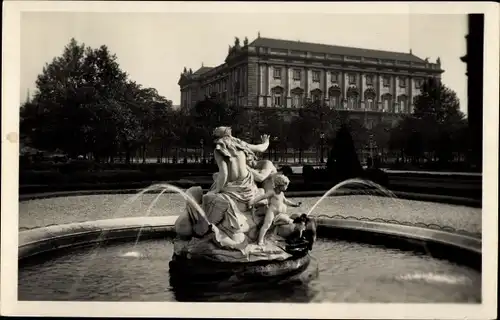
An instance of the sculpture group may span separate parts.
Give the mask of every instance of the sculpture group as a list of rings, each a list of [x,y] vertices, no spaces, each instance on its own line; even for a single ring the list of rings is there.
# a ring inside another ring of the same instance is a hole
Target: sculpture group
[[[174,255],[190,258],[201,258],[221,262],[246,262],[280,260],[286,260],[294,255],[293,248],[300,247],[303,254],[310,250],[315,239],[315,221],[304,214],[292,216],[287,215],[287,206],[299,207],[301,203],[296,203],[286,198],[285,193],[290,180],[278,171],[271,161],[257,159],[257,154],[265,152],[269,145],[269,135],[263,135],[261,144],[251,144],[232,136],[231,127],[219,127],[214,130],[215,143],[214,156],[219,171],[213,175],[214,181],[209,191],[204,195],[201,187],[191,187],[186,192],[189,196],[185,211],[177,220],[175,225],[177,237],[174,243]]]

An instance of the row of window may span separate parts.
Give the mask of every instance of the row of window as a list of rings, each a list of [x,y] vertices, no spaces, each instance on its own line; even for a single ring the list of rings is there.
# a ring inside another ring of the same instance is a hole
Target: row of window
[[[213,92],[222,92],[227,90],[227,80],[224,80],[224,81],[213,84],[214,85],[210,84],[209,85],[205,87],[206,94],[209,94]]]
[[[393,99],[387,98],[382,100],[382,110],[388,112],[410,112],[409,107],[405,98],[400,98],[397,105],[393,107],[392,100]],[[360,102],[356,97],[348,97],[346,102],[347,102],[346,109],[361,109]],[[370,98],[365,100],[365,110],[379,111],[377,102]],[[337,108],[341,107],[340,101],[340,97],[334,96],[329,96],[329,103],[330,107]],[[301,95],[292,95],[292,107],[301,107],[303,99]],[[280,95],[275,95],[273,98],[273,106],[278,107],[283,106],[283,97]],[[313,96],[312,100],[318,100],[322,98],[319,96]]]
[[[293,69],[293,81],[300,81],[302,74],[302,69]],[[313,82],[320,82],[321,71],[313,70],[312,73],[312,78]],[[340,73],[335,71],[330,73],[330,78],[332,83],[338,83]],[[275,79],[281,79],[282,68],[278,68],[274,67],[273,70],[273,75]],[[357,74],[348,74],[348,80],[349,84],[356,84],[357,80]],[[383,76],[383,87],[390,87],[391,76]],[[366,75],[365,77],[367,85],[373,85],[375,76],[373,75]],[[406,77],[399,77],[399,86],[403,88],[406,87]],[[422,85],[423,81],[422,79],[415,79],[415,88],[420,89]]]

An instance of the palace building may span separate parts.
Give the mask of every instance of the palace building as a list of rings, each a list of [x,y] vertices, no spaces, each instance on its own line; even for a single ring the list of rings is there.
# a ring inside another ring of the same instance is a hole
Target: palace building
[[[199,101],[209,97],[217,97],[231,104],[252,108],[278,108],[292,111],[302,107],[307,101],[320,101],[337,110],[347,112],[355,117],[364,115],[364,122],[367,122],[367,115],[376,118],[399,115],[411,112],[414,97],[418,95],[424,80],[429,77],[440,78],[443,71],[439,57],[434,64],[411,53],[393,52],[268,38],[264,38],[259,35],[255,40],[249,43],[246,37],[242,45],[237,37],[233,46],[229,46],[225,62],[215,67],[203,66],[194,72],[185,68],[180,77],[181,107],[192,107]]]

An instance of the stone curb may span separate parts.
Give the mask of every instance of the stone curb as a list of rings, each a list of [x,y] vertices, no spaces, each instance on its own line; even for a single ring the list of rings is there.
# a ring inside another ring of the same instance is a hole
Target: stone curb
[[[477,199],[439,195],[415,193],[396,191],[392,191],[397,197],[402,199],[422,201],[461,205],[479,208],[482,207],[482,201]],[[25,201],[59,197],[95,195],[118,194],[134,194],[144,189],[116,189],[114,190],[91,190],[69,191],[52,192],[32,194],[19,195],[19,202]],[[328,190],[323,191],[293,191],[287,192],[287,195],[291,197],[322,197]],[[361,191],[353,190],[341,190],[329,196],[361,195],[366,193]],[[158,193],[160,190],[151,190],[146,193]],[[373,194],[370,196],[377,196],[386,197],[385,195],[379,194]],[[204,193],[209,190],[204,189]],[[169,194],[173,192],[165,192]]]
[[[174,236],[174,223],[178,216],[166,216],[164,217],[145,217],[110,219],[60,225],[55,225],[19,232],[18,259],[20,260],[69,248],[114,240],[136,239],[139,231],[143,236],[152,235]],[[417,241],[424,245],[438,244],[445,248],[444,253],[448,255],[449,260],[458,260],[463,255],[454,253],[463,253],[475,260],[475,265],[480,264],[482,243],[481,239],[448,232],[417,227],[375,222],[335,219],[318,218],[318,233],[323,230],[327,237],[337,237],[340,231],[349,233],[354,242],[363,239],[357,237],[356,233],[362,233],[391,239],[397,246]]]

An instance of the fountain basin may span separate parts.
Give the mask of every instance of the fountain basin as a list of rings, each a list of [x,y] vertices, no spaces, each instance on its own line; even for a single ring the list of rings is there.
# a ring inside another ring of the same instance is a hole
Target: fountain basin
[[[200,281],[194,286],[185,282],[184,275],[176,276],[175,263],[171,241],[174,236],[173,226],[177,216],[147,217],[103,220],[52,226],[20,232],[19,246],[20,274],[20,300],[135,300],[162,301],[168,300],[187,301],[283,301],[301,302],[318,300],[323,301],[373,301],[386,302],[398,300],[418,302],[423,301],[481,301],[477,285],[479,275],[462,267],[425,255],[405,254],[400,251],[355,244],[355,242],[364,242],[415,250],[438,244],[444,246],[446,252],[457,250],[474,258],[481,258],[481,240],[434,230],[370,222],[318,218],[318,241],[310,255],[294,257],[295,261],[283,261],[260,265],[248,265],[241,269],[230,266],[216,266],[201,264]],[[213,271],[221,269],[220,278],[203,276],[203,270]],[[75,246],[95,246],[93,250],[74,250]],[[81,289],[69,289],[74,282],[80,283]],[[141,229],[140,240],[136,249],[134,243]],[[459,255],[450,255],[443,257],[453,261]],[[353,292],[349,286],[366,286]],[[381,289],[373,290],[381,285],[387,287],[385,293]],[[82,272],[86,280],[75,279]],[[322,240],[326,238],[338,238],[338,241]],[[418,294],[404,294],[416,290]],[[137,249],[136,255],[128,254]],[[110,242],[125,242],[114,245]],[[339,239],[356,240],[348,242]]]
[[[323,218],[319,217],[317,221],[318,229],[318,236],[373,244],[379,244],[395,248],[431,253],[435,257],[466,264],[481,271],[481,239],[443,231],[403,225],[355,220]],[[136,239],[140,230],[140,238],[171,238],[175,236],[174,226],[177,216],[166,216],[162,217],[145,217],[110,219],[50,226],[19,232],[19,242],[18,259],[22,260],[31,257],[71,248],[115,241]],[[293,259],[302,259],[301,255]]]

